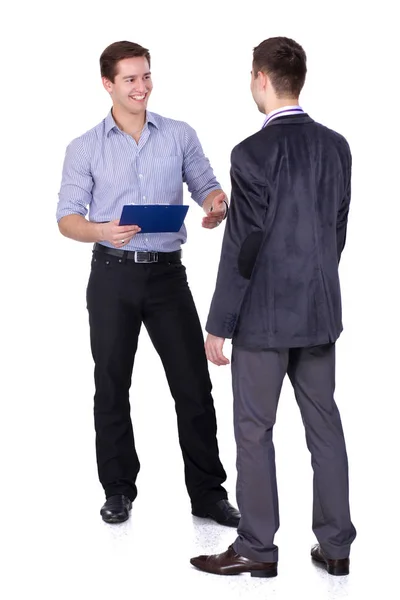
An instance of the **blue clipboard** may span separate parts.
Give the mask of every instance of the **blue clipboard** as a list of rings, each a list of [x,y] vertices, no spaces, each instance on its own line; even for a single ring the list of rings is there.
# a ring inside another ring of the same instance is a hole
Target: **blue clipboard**
[[[149,233],[178,232],[181,228],[189,207],[184,205],[163,205],[145,204],[143,205],[124,205],[121,215],[119,225],[138,225],[141,229],[141,233]]]

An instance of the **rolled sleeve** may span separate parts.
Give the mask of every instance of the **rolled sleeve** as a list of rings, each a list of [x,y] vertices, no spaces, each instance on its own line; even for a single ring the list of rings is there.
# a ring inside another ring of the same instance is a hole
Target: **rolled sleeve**
[[[187,125],[185,129],[185,145],[183,165],[183,180],[187,183],[189,192],[195,202],[202,206],[209,193],[215,190],[221,189],[221,184],[217,181],[210,163],[204,154],[201,144],[194,129]]]
[[[92,198],[92,189],[94,184],[90,168],[90,160],[86,153],[81,139],[77,138],[68,145],[65,156],[63,167],[61,184],[58,196],[58,201],[56,214],[57,222],[63,217],[72,214],[78,214],[86,217]]]

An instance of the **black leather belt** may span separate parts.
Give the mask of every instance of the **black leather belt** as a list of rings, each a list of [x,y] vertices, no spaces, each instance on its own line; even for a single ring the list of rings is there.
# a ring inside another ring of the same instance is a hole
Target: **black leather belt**
[[[95,243],[93,247],[93,251],[111,255],[123,259],[132,260],[136,263],[144,264],[151,263],[157,263],[180,262],[182,254],[181,250],[167,253],[163,252],[134,251],[124,250],[120,250],[108,247],[98,243]]]

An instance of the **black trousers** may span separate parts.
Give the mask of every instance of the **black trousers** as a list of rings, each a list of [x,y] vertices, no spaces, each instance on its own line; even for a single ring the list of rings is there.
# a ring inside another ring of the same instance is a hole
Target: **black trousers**
[[[186,487],[193,507],[200,508],[228,496],[222,484],[227,478],[220,460],[216,436],[217,426],[201,326],[187,281],[185,268],[180,262],[143,264],[94,251],[91,272],[87,289],[87,305],[89,317],[92,354],[95,365],[95,385],[94,412],[98,474],[106,495],[123,494],[134,500],[137,494],[136,481],[140,466],[135,446],[130,411],[129,392],[134,361],[140,330],[143,322],[162,361],[176,409],[180,447],[183,455]],[[153,393],[149,385],[149,394]]]

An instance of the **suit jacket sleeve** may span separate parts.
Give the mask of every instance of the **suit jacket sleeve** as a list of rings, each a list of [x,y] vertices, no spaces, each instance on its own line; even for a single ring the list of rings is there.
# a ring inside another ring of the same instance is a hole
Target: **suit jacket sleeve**
[[[246,291],[249,285],[254,266],[262,243],[264,231],[264,224],[268,206],[268,196],[265,176],[249,151],[241,144],[233,150],[231,158],[231,201],[222,246],[216,285],[206,325],[206,331],[218,337],[232,338]]]
[[[337,217],[336,231],[337,243],[337,252],[338,264],[340,261],[341,255],[345,245],[346,240],[347,226],[351,195],[351,182],[352,162],[352,158],[349,146],[346,142],[346,154],[345,158],[346,160],[344,172],[345,189],[342,201],[339,207]]]

